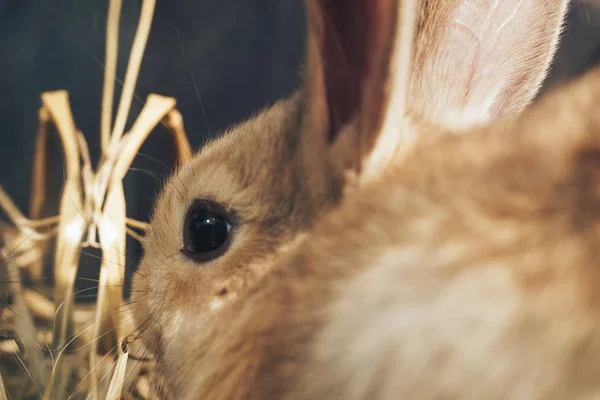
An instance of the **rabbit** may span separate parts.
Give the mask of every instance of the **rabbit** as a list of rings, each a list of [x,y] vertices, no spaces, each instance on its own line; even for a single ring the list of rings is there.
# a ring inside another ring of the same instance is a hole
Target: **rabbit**
[[[517,117],[530,105],[546,75],[557,47],[568,0],[443,1],[341,0],[306,0],[307,31],[304,79],[301,89],[209,144],[173,175],[159,196],[151,219],[151,230],[143,242],[144,254],[133,282],[132,305],[139,336],[156,357],[159,369],[175,399],[333,398],[390,398],[385,385],[377,379],[376,364],[362,373],[359,364],[371,349],[347,353],[348,360],[333,357],[330,364],[311,356],[330,339],[342,345],[366,340],[357,336],[320,337],[351,322],[366,330],[378,315],[349,316],[325,314],[336,303],[370,301],[370,292],[348,291],[347,297],[332,292],[364,269],[379,273],[382,248],[361,243],[361,239],[402,236],[404,224],[400,219],[419,196],[401,200],[403,179],[428,188],[437,175],[460,161],[459,155],[438,151],[440,141],[477,136],[468,130]],[[437,213],[420,214],[420,229],[434,229]],[[389,218],[395,230],[389,231],[360,217]],[[416,154],[424,152],[440,156],[421,166]],[[386,214],[388,195],[402,208]],[[372,208],[352,209],[360,201],[372,200]],[[303,391],[304,383],[315,380],[313,391]],[[390,248],[402,253],[401,243],[391,242]],[[354,390],[362,384],[372,392]],[[343,224],[349,236],[336,229]],[[451,175],[443,184],[452,187]],[[399,382],[394,376],[387,384]]]

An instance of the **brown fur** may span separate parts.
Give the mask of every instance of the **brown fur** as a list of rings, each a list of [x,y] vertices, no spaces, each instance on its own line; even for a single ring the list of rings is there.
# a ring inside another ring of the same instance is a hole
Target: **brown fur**
[[[552,147],[542,147],[541,133],[530,138],[520,132],[544,132],[533,120],[543,109],[461,135],[448,137],[431,133],[462,132],[457,128],[520,112],[535,95],[554,51],[566,3],[537,0],[508,19],[494,8],[495,2],[476,1],[478,9],[464,8],[471,0],[420,1],[415,44],[415,58],[408,92],[409,124],[397,127],[397,139],[410,132],[433,140],[420,143],[407,161],[397,158],[369,183],[358,182],[364,162],[381,146],[399,147],[379,131],[380,123],[395,112],[388,101],[398,88],[390,56],[391,44],[402,40],[394,24],[401,19],[381,12],[387,1],[308,0],[307,70],[303,89],[208,145],[169,181],[157,204],[143,260],[134,282],[134,312],[145,342],[157,355],[160,369],[170,383],[177,398],[239,399],[277,398],[285,394],[295,398],[390,398],[386,390],[402,390],[410,398],[419,393],[418,378],[405,384],[399,377],[414,372],[400,353],[397,337],[385,341],[367,327],[386,322],[377,317],[383,301],[393,315],[406,299],[426,303],[429,294],[469,266],[476,270],[478,262],[523,254],[540,225],[552,210],[540,206],[530,195],[543,195],[552,185],[517,172],[522,164],[553,182],[559,179],[560,164],[551,164],[549,156],[558,156],[558,134]],[[222,257],[201,265],[181,255],[183,220],[193,199],[211,199],[234,214],[236,225],[231,246]],[[477,29],[482,15],[490,16],[491,26],[504,26],[512,33],[502,36],[497,49],[488,35],[479,38],[486,53],[475,62],[447,49],[462,43],[467,50],[472,43],[455,33],[458,10],[468,31]],[[425,278],[385,256],[403,250],[409,241],[408,255],[420,258],[406,261],[438,269]],[[370,342],[380,343],[383,352],[346,352],[346,346]],[[336,80],[346,67],[357,80],[349,92]],[[377,48],[348,48],[358,32]],[[488,73],[499,61],[494,51],[508,50],[496,78]],[[579,166],[589,177],[591,154]],[[528,225],[514,222],[540,215]],[[363,25],[358,10],[369,10]],[[406,282],[406,294],[397,290],[397,284]],[[530,285],[542,285],[534,274]],[[464,80],[466,70],[477,80]],[[594,203],[584,195],[577,201]]]

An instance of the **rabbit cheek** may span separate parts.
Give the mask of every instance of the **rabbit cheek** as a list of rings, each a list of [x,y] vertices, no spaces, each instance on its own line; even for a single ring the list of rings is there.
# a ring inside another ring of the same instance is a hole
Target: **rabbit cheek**
[[[224,282],[215,286],[216,288],[213,292],[212,297],[209,302],[209,310],[212,312],[216,312],[220,309],[225,305],[238,298],[239,292],[243,289],[244,283],[242,279],[238,277],[232,277]]]

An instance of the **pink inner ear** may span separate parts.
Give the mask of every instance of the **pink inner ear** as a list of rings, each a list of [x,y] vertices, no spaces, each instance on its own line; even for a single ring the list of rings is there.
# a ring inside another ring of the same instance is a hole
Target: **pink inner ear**
[[[507,59],[510,55],[504,52],[512,50],[504,46],[502,35],[515,35],[514,29],[510,26],[519,14],[524,6],[524,0],[514,1],[490,0],[470,0],[462,3],[457,10],[449,30],[446,45],[447,51],[454,51],[462,49],[466,61],[470,63],[470,68],[465,68],[461,81],[463,89],[463,105],[467,104],[469,94],[477,90],[481,82],[493,74],[493,66],[502,65],[502,60]]]
[[[419,38],[421,45],[432,49],[425,57],[424,62],[414,74],[422,76],[417,81],[416,91],[421,101],[420,108],[428,118],[443,123],[462,125],[483,122],[499,115],[516,112],[529,103],[540,85],[549,61],[562,18],[563,4],[562,0],[455,0],[454,8],[427,22],[439,34],[434,38]],[[437,48],[433,50],[431,43],[432,39]]]
[[[364,87],[373,74],[380,73],[379,65],[382,61],[382,55],[381,47],[386,45],[390,24],[393,19],[389,0],[315,0],[322,17],[324,30],[322,48],[322,56],[327,99],[329,110],[330,131],[329,140],[333,141],[340,128],[347,123],[360,108],[363,98]]]

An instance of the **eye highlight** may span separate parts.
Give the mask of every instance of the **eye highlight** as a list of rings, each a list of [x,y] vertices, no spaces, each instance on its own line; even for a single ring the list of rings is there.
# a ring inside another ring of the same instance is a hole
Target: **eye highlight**
[[[226,251],[230,243],[230,239],[232,228],[232,224],[229,217],[223,207],[217,203],[207,200],[195,200],[189,209],[185,218],[183,228],[183,247],[180,252],[185,256],[197,262],[207,262],[219,257]]]

